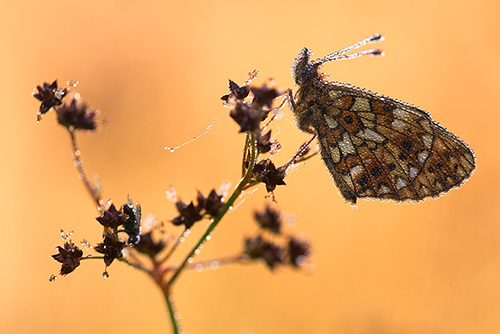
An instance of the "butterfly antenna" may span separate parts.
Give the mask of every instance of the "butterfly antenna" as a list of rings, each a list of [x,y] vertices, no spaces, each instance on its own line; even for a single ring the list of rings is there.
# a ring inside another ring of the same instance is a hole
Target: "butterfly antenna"
[[[382,50],[378,49],[372,49],[359,52],[352,54],[346,55],[342,55],[350,51],[358,48],[366,44],[379,42],[384,40],[383,36],[377,33],[352,45],[348,47],[328,55],[321,59],[317,60],[316,64],[320,65],[330,61],[336,60],[349,59],[355,58],[366,55],[377,56],[383,56],[384,54]]]

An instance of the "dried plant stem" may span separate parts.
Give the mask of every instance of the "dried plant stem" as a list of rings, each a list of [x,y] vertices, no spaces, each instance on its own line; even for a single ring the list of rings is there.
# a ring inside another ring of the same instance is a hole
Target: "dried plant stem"
[[[301,159],[306,151],[307,149],[308,151],[312,142],[317,136],[315,133],[311,138],[310,140],[303,144],[301,146],[299,149],[289,161],[284,165],[285,169],[287,169],[292,165],[298,162],[299,161],[303,161],[307,159]]]
[[[140,265],[131,262],[125,258],[121,257],[122,258],[116,258],[117,261],[123,262],[129,265],[130,266],[142,271],[143,271],[149,274],[150,272],[150,271]],[[85,260],[89,260],[98,259],[103,260],[104,258],[104,256],[87,256],[81,258],[81,261]]]
[[[89,180],[85,171],[80,155],[81,154],[76,142],[75,130],[68,129],[70,134],[73,148],[73,153],[74,161],[79,173],[79,177],[83,182],[87,190],[90,194],[93,199],[96,203],[98,207],[102,207],[103,201],[100,195],[100,189]]]
[[[201,265],[205,267],[209,266],[215,262],[216,262],[218,266],[217,268],[219,268],[219,266],[228,264],[244,262],[248,262],[249,261],[244,261],[249,259],[248,255],[239,253],[241,254],[230,256],[208,260],[198,262],[187,265],[186,268],[188,270],[196,270],[199,265]]]
[[[217,218],[213,220],[197,243],[187,255],[179,267],[167,283],[167,287],[172,285],[174,283],[195,253],[199,248],[207,239],[218,224],[227,212],[232,206],[252,177],[253,167],[257,158],[256,145],[256,137],[254,133],[250,133],[250,150],[251,154],[248,163],[248,168],[245,174],[238,184],[233,193],[221,209]]]

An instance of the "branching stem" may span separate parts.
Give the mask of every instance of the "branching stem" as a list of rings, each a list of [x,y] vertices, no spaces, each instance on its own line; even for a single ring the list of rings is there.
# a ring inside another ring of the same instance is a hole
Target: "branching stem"
[[[174,283],[195,253],[199,248],[207,239],[223,217],[232,206],[251,179],[254,165],[257,158],[256,145],[256,137],[254,133],[250,133],[250,158],[248,162],[248,168],[245,174],[238,184],[233,193],[221,209],[217,218],[214,219],[209,225],[205,232],[196,244],[183,260],[179,268],[175,272],[166,285],[170,286]]]

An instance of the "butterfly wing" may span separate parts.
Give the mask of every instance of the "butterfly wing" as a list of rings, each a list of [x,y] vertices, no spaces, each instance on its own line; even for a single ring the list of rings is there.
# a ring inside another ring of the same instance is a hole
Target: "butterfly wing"
[[[356,198],[367,197],[400,201],[411,200],[419,201],[429,197],[437,197],[455,187],[459,186],[470,177],[475,168],[475,160],[474,155],[467,145],[456,136],[431,119],[429,114],[413,106],[348,85],[331,82],[323,87],[323,98],[308,106],[308,112],[313,115],[311,124],[317,132],[322,158],[329,169],[343,197],[352,204],[356,203]]]

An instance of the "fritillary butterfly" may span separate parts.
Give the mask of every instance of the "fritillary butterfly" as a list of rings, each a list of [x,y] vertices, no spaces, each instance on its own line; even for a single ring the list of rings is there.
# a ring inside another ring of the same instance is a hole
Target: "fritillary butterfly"
[[[329,61],[354,58],[364,55],[382,55],[382,51],[375,49],[344,55],[349,51],[369,43],[383,40],[382,35],[376,34],[353,45],[315,61],[311,60],[312,52],[306,48],[302,49],[292,66],[292,76],[299,87],[295,95],[290,89],[288,99],[299,129],[317,136],[321,155],[344,199],[353,206],[359,198],[388,199],[398,201],[418,201],[431,197],[438,197],[459,186],[470,177],[475,168],[475,157],[471,149],[455,135],[434,121],[428,113],[412,105],[347,84],[329,81],[327,76],[318,71],[322,64]]]

